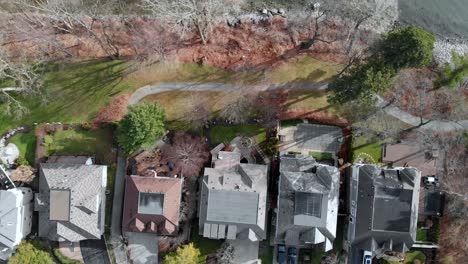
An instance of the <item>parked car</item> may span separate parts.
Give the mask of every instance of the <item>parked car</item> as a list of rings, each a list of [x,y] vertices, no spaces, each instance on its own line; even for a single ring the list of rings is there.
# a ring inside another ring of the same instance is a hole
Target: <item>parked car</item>
[[[364,251],[363,260],[363,262],[361,263],[366,264],[372,264],[372,252],[368,251]]]
[[[289,247],[291,248],[288,248],[288,264],[297,264],[297,249],[293,247]]]
[[[277,248],[277,260],[278,264],[285,264],[286,262],[286,249],[285,245],[278,245]]]
[[[423,178],[423,182],[427,185],[433,185],[438,186],[439,182],[439,179],[435,176],[428,176]]]

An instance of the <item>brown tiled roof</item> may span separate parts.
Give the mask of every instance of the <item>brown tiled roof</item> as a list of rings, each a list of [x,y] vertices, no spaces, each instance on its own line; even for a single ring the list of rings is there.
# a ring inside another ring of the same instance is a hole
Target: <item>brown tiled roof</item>
[[[153,177],[131,176],[127,178],[125,196],[123,218],[122,227],[124,231],[131,232],[157,232],[163,235],[175,235],[178,229],[182,184],[182,179],[165,177]],[[163,213],[159,215],[153,214],[144,214],[138,213],[139,197],[139,192],[164,194],[163,209]]]

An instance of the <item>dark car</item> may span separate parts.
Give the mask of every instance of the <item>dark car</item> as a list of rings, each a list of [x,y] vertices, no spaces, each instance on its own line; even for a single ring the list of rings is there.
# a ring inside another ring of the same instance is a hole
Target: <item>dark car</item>
[[[293,247],[289,247],[291,248],[288,248],[288,264],[296,264],[297,262],[297,249]]]
[[[286,249],[285,245],[278,245],[277,248],[277,260],[278,264],[285,264],[286,262]]]

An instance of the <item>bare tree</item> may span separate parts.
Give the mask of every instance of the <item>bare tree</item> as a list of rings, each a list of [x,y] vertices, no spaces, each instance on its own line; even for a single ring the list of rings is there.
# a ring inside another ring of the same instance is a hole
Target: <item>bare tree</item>
[[[34,95],[43,100],[42,87],[43,83],[42,76],[42,68],[43,62],[40,60],[28,61],[22,57],[15,58],[11,58],[6,50],[0,45],[0,80],[13,86],[0,88],[0,100],[4,101],[5,105],[5,113],[9,115],[14,114],[17,118],[28,112],[28,110],[20,100],[17,95]]]
[[[65,0],[45,0],[32,3],[26,0],[20,0],[19,5],[23,10],[22,14],[29,23],[46,27],[46,21],[50,23],[59,33],[77,34],[84,31],[96,41],[101,48],[109,57],[114,59],[120,57],[120,51],[113,38],[108,32],[112,24],[108,19],[102,19],[103,15],[111,13],[111,7],[108,2],[101,0],[86,3],[82,0],[69,1]],[[43,21],[43,17],[31,15],[28,11],[35,11],[45,15],[48,20]]]
[[[225,96],[228,96],[230,101],[220,112],[220,117],[225,119],[230,122],[237,123],[245,123],[248,119],[252,110],[254,101],[254,96],[241,90],[237,91],[231,92]]]
[[[205,126],[212,117],[212,111],[211,113],[209,98],[199,93],[192,92],[187,98],[186,105],[188,110],[181,119],[190,124],[194,128],[199,128]]]
[[[210,153],[205,138],[195,136],[182,132],[177,132],[172,139],[172,144],[167,144],[163,146],[161,150],[163,159],[175,164],[175,170],[180,172],[181,175],[190,177],[194,176],[198,176],[205,163],[210,159]]]
[[[227,7],[223,0],[181,0],[177,1],[169,0],[142,0],[143,8],[151,12],[154,16],[166,19],[173,23],[175,29],[177,29],[182,35],[195,30],[200,38],[203,44],[206,44],[212,33],[216,22],[216,18],[225,12]]]

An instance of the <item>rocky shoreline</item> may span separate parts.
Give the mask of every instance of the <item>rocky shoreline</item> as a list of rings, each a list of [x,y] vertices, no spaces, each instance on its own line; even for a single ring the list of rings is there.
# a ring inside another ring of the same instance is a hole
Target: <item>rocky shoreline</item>
[[[452,63],[452,52],[456,52],[460,55],[468,54],[468,39],[438,38],[434,45],[434,58],[436,62],[440,65],[447,63]]]

